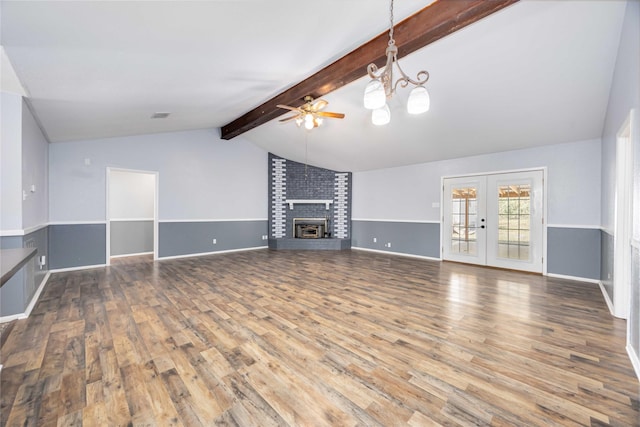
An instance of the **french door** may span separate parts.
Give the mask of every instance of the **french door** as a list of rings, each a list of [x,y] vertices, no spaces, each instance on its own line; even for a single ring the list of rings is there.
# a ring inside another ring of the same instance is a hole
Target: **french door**
[[[443,242],[442,253],[443,259],[461,262],[542,273],[544,199],[543,194],[543,170],[517,172],[452,178],[445,178],[443,189]]]

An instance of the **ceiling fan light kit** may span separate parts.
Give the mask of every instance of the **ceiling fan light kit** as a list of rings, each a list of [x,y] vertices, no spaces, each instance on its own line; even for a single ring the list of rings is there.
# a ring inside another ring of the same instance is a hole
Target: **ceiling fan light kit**
[[[364,107],[372,110],[372,124],[381,125],[389,123],[390,119],[390,111],[386,103],[387,100],[392,98],[398,86],[405,88],[410,84],[415,86],[410,93],[407,105],[407,111],[411,114],[420,114],[429,110],[430,104],[429,94],[424,85],[429,80],[429,73],[423,70],[418,72],[415,80],[408,77],[401,68],[397,58],[398,49],[393,38],[394,25],[393,20],[393,0],[390,2],[390,18],[389,41],[386,50],[387,61],[383,69],[379,72],[378,68],[373,62],[367,66],[367,73],[372,80],[365,86],[364,99]],[[394,84],[393,80],[393,68],[394,64],[401,76]]]
[[[345,115],[341,113],[328,112],[320,111],[328,105],[328,102],[322,99],[315,100],[310,96],[304,96],[305,103],[299,107],[294,107],[279,104],[277,107],[292,111],[294,115],[278,120],[281,122],[286,122],[294,119],[298,127],[304,126],[305,129],[310,130],[321,125],[324,117],[342,119]]]

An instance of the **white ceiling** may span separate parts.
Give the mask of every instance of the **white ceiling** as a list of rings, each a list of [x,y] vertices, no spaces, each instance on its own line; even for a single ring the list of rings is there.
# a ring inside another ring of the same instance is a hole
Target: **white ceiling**
[[[221,127],[388,29],[388,0],[330,0],[321,2],[274,0],[138,2],[1,1],[1,42],[51,143],[170,131]],[[370,124],[370,112],[362,108],[362,93],[368,79],[364,77],[324,97],[330,103],[326,110],[346,113],[345,120],[329,120],[311,132],[275,120],[239,136],[282,157],[336,170],[359,171],[601,137],[625,5],[623,1],[531,1],[523,0],[400,60],[403,69],[413,77],[422,68],[430,72],[431,109],[426,115],[410,116],[403,109],[409,89],[402,90],[391,100],[392,122],[383,128]],[[396,0],[395,9],[396,22],[431,3],[430,0]],[[169,119],[150,119],[154,112],[171,112]]]

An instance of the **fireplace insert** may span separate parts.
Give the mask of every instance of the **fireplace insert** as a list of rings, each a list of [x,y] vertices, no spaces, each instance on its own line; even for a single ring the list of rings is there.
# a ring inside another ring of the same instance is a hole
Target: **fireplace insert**
[[[315,239],[320,238],[328,237],[328,229],[327,225],[328,221],[326,218],[293,218],[293,230],[294,238],[311,238]]]

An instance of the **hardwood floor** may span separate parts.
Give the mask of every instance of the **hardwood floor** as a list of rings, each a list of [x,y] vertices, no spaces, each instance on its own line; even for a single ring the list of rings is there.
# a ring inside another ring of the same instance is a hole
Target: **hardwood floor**
[[[308,426],[444,425],[547,426],[560,425],[639,426],[639,385],[625,351],[625,322],[610,316],[597,285],[498,270],[357,251],[281,251],[260,250],[187,259],[160,261],[128,259],[106,268],[53,274],[30,318],[16,322],[1,351],[1,425],[167,426],[171,425]]]

